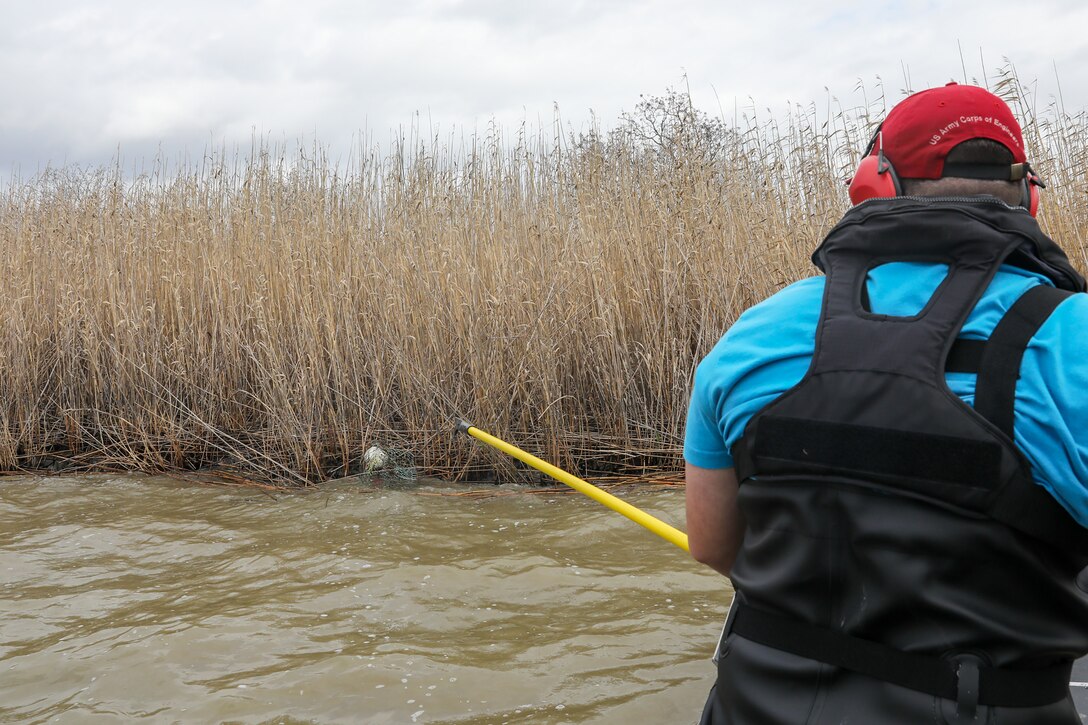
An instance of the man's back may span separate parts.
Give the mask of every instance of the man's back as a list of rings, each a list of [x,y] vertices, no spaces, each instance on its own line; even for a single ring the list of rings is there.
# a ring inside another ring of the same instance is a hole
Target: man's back
[[[1088,380],[1078,328],[1088,317],[1084,296],[1056,290],[1054,284],[1082,290],[1084,281],[1067,267],[1055,270],[1053,243],[1000,201],[904,200],[858,207],[831,233],[817,255],[827,267],[829,280],[801,282],[746,314],[699,368],[684,455],[693,466],[738,467],[739,503],[747,529],[732,575],[740,601],[720,665],[718,690],[733,722],[836,722],[852,712],[866,722],[911,721],[946,709],[1003,723],[1076,722],[1067,691],[1070,661],[1088,651],[1088,600],[1073,582],[1088,559],[1088,536],[1074,517],[1082,513],[1088,422],[1079,384]],[[974,365],[949,365],[951,347],[976,352]],[[1006,257],[1026,266],[997,268]]]
[[[735,465],[729,449],[738,441],[752,415],[798,383],[811,364],[825,280],[821,275],[797,282],[745,312],[698,366],[689,412],[684,460],[705,468],[723,468]],[[1088,410],[1088,295],[1076,295],[1063,302],[1034,336],[1023,358],[1017,390],[1015,441],[1031,462],[1037,483],[1054,495],[1075,518],[1088,527]],[[866,284],[874,313],[905,317],[922,309],[947,271],[942,264],[891,263],[873,269]],[[1038,274],[1004,264],[966,321],[959,337],[980,340],[989,338],[1001,317],[1029,288],[1050,283]],[[949,388],[968,405],[974,404],[976,372],[948,372],[946,378]]]

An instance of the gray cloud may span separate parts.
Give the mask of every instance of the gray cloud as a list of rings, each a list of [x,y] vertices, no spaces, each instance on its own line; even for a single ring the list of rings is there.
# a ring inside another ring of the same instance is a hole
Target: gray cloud
[[[127,160],[153,156],[161,149],[173,156],[223,144],[247,147],[253,132],[275,138],[317,138],[341,154],[364,127],[379,140],[395,129],[418,121],[448,131],[456,125],[482,128],[492,117],[504,125],[550,123],[554,102],[574,127],[587,125],[591,107],[606,124],[637,103],[640,93],[656,94],[686,75],[696,101],[709,112],[751,105],[782,111],[787,102],[826,105],[828,92],[849,106],[873,95],[881,79],[890,105],[910,83],[916,90],[965,76],[980,80],[1009,56],[1025,81],[1036,78],[1034,103],[1044,106],[1056,95],[1055,64],[1067,108],[1076,111],[1088,102],[1088,48],[1080,30],[1088,25],[1088,8],[1071,0],[1043,0],[1027,9],[1020,0],[992,0],[983,14],[973,5],[930,2],[834,2],[716,3],[703,0],[612,0],[547,3],[492,0],[409,0],[405,2],[222,3],[203,0],[171,5],[123,0],[93,5],[67,0],[40,6],[7,4],[0,12],[0,148],[0,170],[17,164],[30,173],[47,163],[107,163],[120,149]],[[1032,48],[1022,38],[1045,40]]]

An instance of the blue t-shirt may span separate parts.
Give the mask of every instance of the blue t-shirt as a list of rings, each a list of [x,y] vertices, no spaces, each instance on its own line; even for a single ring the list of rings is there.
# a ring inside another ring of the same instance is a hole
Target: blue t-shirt
[[[698,366],[687,419],[684,459],[692,465],[712,469],[733,467],[730,450],[753,415],[803,379],[812,359],[825,279],[818,276],[797,282],[745,312]],[[1081,524],[1088,527],[1088,295],[1080,294],[1063,301],[1038,331],[1025,352],[1016,389],[1014,425],[1015,442],[1031,464],[1036,482],[1050,492]],[[867,284],[873,313],[907,317],[920,311],[948,271],[944,265],[917,263],[890,263],[871,270]],[[1050,283],[1045,277],[1010,266],[1002,266],[964,325],[959,336],[971,339],[987,339],[1010,306],[1031,287]],[[948,387],[967,404],[973,406],[976,376],[972,373],[946,373]]]

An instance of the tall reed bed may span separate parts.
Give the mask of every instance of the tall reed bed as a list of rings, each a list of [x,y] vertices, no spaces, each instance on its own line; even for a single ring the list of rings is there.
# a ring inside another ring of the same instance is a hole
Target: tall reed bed
[[[693,366],[744,308],[813,271],[807,256],[848,204],[843,183],[885,105],[883,95],[858,108],[841,109],[831,100],[764,121],[750,109],[728,122],[697,112],[684,94],[671,93],[644,102],[609,133],[564,134],[560,127],[505,135],[494,129],[466,140],[404,136],[383,153],[365,143],[347,165],[334,164],[318,149],[256,145],[246,153],[221,153],[128,179],[121,169],[58,168],[5,189],[0,212],[0,469],[134,469],[154,471],[230,468],[256,479],[301,485],[359,471],[363,451],[374,443],[410,451],[421,473],[451,477],[520,476],[513,464],[450,433],[459,416],[565,466],[591,475],[677,468]],[[1000,88],[1024,117],[1035,159],[1050,183],[1043,221],[1083,267],[1087,266],[1086,119],[1052,105],[1036,115],[1013,75]]]

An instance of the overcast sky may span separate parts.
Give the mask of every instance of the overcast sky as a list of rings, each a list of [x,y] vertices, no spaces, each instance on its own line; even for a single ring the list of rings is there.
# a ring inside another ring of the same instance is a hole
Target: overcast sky
[[[846,107],[862,102],[859,82],[873,95],[879,78],[894,101],[909,82],[915,91],[952,80],[980,80],[1011,59],[1023,81],[1034,83],[1039,107],[1051,103],[1060,91],[1069,112],[1088,106],[1088,3],[1078,0],[955,2],[658,0],[532,1],[505,0],[268,1],[45,0],[0,0],[0,169],[6,179],[16,167],[26,179],[48,164],[105,164],[119,152],[129,167],[161,151],[172,158],[222,145],[248,147],[254,133],[278,141],[322,142],[334,157],[344,153],[362,129],[379,141],[415,118],[444,134],[454,127],[483,129],[492,118],[505,127],[550,123],[557,104],[564,123],[577,130],[589,125],[591,109],[606,128],[644,94],[659,94],[686,81],[698,106],[713,114],[751,105],[781,113],[792,103],[826,105],[830,93]]]

